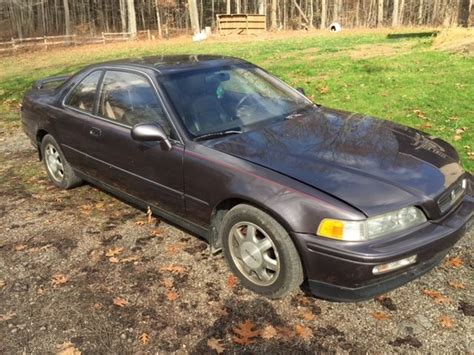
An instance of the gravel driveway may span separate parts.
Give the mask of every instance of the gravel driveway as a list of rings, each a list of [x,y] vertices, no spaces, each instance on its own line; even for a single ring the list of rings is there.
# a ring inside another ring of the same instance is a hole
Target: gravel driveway
[[[148,219],[146,214],[93,187],[86,185],[66,192],[57,190],[50,184],[33,148],[18,129],[5,129],[0,136],[0,354],[68,352],[96,353],[214,352],[218,350],[228,352],[366,352],[374,353],[397,352],[474,353],[473,320],[473,230],[460,241],[441,265],[425,276],[378,299],[357,303],[335,303],[309,297],[302,291],[283,300],[272,301],[251,293],[241,287],[231,275],[221,254],[211,256],[207,244],[198,238],[155,218]]]

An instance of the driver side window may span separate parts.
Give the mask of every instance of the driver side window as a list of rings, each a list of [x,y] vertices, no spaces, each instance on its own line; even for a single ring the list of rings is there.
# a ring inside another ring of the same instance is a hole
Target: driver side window
[[[98,114],[102,117],[122,124],[131,127],[140,123],[159,123],[164,129],[168,136],[171,134],[171,125],[156,94],[155,89],[151,84],[144,76],[134,73],[111,70],[106,72],[104,77],[100,95]]]

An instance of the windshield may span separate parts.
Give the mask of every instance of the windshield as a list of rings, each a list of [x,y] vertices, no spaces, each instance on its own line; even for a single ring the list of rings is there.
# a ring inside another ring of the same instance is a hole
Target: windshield
[[[226,65],[226,66],[188,71],[170,74],[159,78],[180,117],[190,134],[195,137],[205,136],[213,137],[212,133],[228,131],[236,132],[248,130],[252,126],[275,119],[284,118],[313,103],[277,79],[268,74],[259,68],[247,65]]]

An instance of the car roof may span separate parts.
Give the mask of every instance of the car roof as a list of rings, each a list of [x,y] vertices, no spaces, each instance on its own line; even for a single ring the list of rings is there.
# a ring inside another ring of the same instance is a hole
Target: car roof
[[[188,55],[168,55],[156,56],[142,57],[130,59],[123,59],[99,63],[89,66],[95,68],[116,66],[119,67],[129,66],[136,67],[144,67],[154,69],[163,74],[167,74],[203,68],[202,69],[224,65],[249,63],[241,59],[233,57],[216,55],[201,55],[192,54]]]

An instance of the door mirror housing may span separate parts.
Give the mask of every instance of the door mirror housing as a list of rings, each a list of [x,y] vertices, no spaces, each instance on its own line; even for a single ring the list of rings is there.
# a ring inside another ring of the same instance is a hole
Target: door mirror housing
[[[171,150],[172,146],[165,132],[161,126],[157,123],[142,123],[134,126],[131,131],[131,136],[135,141],[144,142],[160,142],[163,149],[167,150]]]
[[[295,89],[303,95],[305,95],[305,91],[302,87],[298,87]]]

